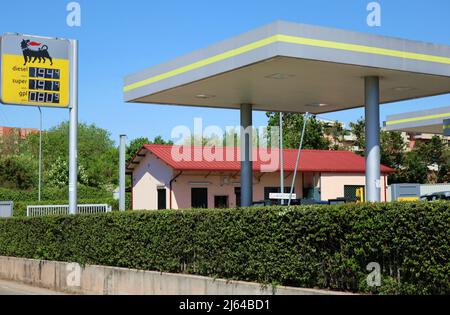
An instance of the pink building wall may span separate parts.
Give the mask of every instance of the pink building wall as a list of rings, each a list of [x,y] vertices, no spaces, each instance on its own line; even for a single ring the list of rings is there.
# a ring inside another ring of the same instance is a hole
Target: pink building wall
[[[173,185],[173,199],[174,209],[178,209],[191,208],[191,188],[208,188],[208,205],[210,208],[214,208],[214,200],[215,196],[229,196],[229,207],[236,207],[237,204],[235,192],[235,188],[240,187],[240,177],[230,178],[228,184],[225,178],[230,177],[231,173],[227,175],[211,175],[206,177],[206,175],[194,175],[188,173],[179,177]],[[255,174],[254,185],[254,201],[260,201],[264,200],[264,187],[280,187],[280,177],[279,173],[268,173],[261,176],[263,174]],[[301,178],[297,177],[297,183],[295,189],[297,196],[302,197]],[[292,179],[292,177],[290,177],[285,180],[285,187],[290,187]],[[208,182],[208,185],[198,185],[194,182]]]
[[[147,153],[146,156],[136,168],[133,173],[133,209],[138,210],[154,210],[158,208],[157,199],[157,191],[159,186],[169,187],[170,180],[173,178],[173,170],[158,158],[151,154]],[[167,191],[166,199],[169,200],[169,192]]]
[[[344,188],[346,185],[355,186],[365,186],[365,176],[360,174],[346,174],[326,173],[322,173],[321,180],[322,189],[321,190],[321,194],[322,200],[328,200],[333,199],[344,196]],[[382,202],[387,202],[385,193],[386,189],[387,177],[383,175],[380,179],[381,187],[381,194]]]

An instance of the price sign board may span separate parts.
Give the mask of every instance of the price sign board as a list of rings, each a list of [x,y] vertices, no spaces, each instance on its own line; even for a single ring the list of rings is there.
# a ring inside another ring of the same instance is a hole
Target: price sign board
[[[0,100],[3,104],[15,105],[51,107],[61,107],[65,108],[69,107],[70,89],[70,41],[61,39],[53,39],[41,37],[12,34],[6,34],[1,37],[0,46],[1,53]]]

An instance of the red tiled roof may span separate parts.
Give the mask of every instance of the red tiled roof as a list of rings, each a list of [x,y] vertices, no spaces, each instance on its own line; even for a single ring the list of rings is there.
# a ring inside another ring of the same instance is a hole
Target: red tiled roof
[[[141,151],[144,149],[153,154],[175,170],[184,171],[204,170],[205,171],[240,171],[240,149],[231,147],[223,148],[199,147],[160,145],[144,145]],[[302,154],[299,167],[299,171],[308,172],[352,173],[365,173],[365,159],[349,151],[331,151],[309,150],[302,150]],[[253,167],[256,172],[273,172],[279,170],[279,149],[274,149],[271,151],[264,151],[260,155],[255,149],[253,157],[254,160]],[[298,150],[284,149],[284,170],[288,172],[294,171]],[[384,174],[394,173],[395,170],[385,166],[381,166],[381,172]],[[271,163],[265,158],[264,153],[268,153],[275,158],[272,167],[268,167]],[[171,152],[179,152],[186,155],[187,158],[180,159],[173,156]],[[207,153],[211,153],[223,157],[222,159],[207,158]],[[136,156],[132,163],[136,164]],[[231,162],[227,157],[232,156]]]

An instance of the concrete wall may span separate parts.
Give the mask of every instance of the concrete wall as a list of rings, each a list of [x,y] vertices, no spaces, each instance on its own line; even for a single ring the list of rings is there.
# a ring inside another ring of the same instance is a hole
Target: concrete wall
[[[318,290],[283,287],[267,287],[254,283],[220,280],[198,276],[162,273],[101,266],[93,266],[89,265],[82,267],[76,264],[5,257],[0,257],[0,279],[14,281],[57,291],[76,294],[103,295],[342,295],[343,293]]]

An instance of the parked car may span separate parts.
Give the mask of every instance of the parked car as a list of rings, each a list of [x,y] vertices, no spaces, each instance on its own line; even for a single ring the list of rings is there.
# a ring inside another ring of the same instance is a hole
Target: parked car
[[[450,201],[450,192],[438,192],[440,193],[435,193],[422,196],[421,199],[423,201],[433,201],[446,200]]]

